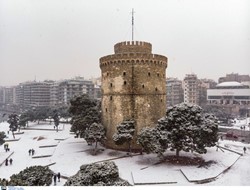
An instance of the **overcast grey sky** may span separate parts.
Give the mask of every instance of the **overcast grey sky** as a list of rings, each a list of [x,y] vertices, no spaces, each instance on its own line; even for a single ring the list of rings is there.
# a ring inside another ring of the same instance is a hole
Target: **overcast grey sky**
[[[99,58],[106,55],[115,53],[113,47],[115,43],[131,40],[131,9],[135,9],[135,32],[134,40],[151,42],[153,47],[153,53],[165,55],[169,60],[167,71],[167,76],[183,79],[185,75],[191,72],[197,74],[199,78],[210,78],[216,80],[220,77],[233,72],[241,74],[250,74],[250,1],[246,0],[0,0],[0,85],[15,85],[21,82],[37,79],[38,82],[47,79],[57,80],[77,76],[88,78],[100,76]]]

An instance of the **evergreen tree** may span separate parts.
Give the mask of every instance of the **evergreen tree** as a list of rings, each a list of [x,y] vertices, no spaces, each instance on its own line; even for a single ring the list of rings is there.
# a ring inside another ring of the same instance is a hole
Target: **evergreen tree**
[[[27,126],[28,126],[28,122],[31,121],[35,120],[34,119],[34,116],[33,111],[29,110],[26,111],[22,113],[21,114],[19,118],[20,119],[19,121],[19,125],[24,127]]]
[[[85,130],[85,137],[84,137],[88,144],[89,144],[95,143],[95,146],[94,151],[95,149],[95,155],[97,152],[97,146],[98,142],[104,143],[103,142],[106,138],[105,133],[105,129],[101,124],[93,123],[92,125]]]
[[[18,127],[19,120],[19,116],[18,115],[14,113],[15,114],[10,114],[8,120],[6,121],[10,124],[9,127],[10,131],[12,131],[13,138],[15,138],[14,131],[17,131]]]
[[[143,151],[147,153],[147,154],[151,153],[155,153],[160,157],[162,157],[165,150],[166,150],[167,146],[167,142],[164,137],[165,136],[164,131],[160,131],[156,128],[152,128],[146,127],[141,130],[137,137],[137,143],[141,145],[143,149]]]
[[[6,137],[5,133],[4,132],[0,132],[0,145],[4,144],[5,142],[4,138]]]
[[[217,141],[218,137],[217,138],[218,126],[217,119],[212,115],[203,115],[202,110],[199,106],[191,104],[182,103],[171,108],[167,112],[166,117],[159,120],[157,126],[158,130],[166,132],[168,145],[172,151],[176,150],[176,156],[179,156],[180,151],[192,152],[194,151],[200,153],[206,153],[206,147],[214,146]]]
[[[38,124],[39,124],[40,121],[43,120],[47,119],[49,116],[50,111],[51,113],[51,109],[48,107],[37,107],[33,109],[34,116],[34,120],[37,120]]]
[[[93,99],[90,99],[88,95],[85,94],[74,98],[70,101],[71,105],[69,109],[69,113],[72,114],[72,118],[71,123],[72,124],[71,131],[75,133],[76,133],[77,138],[79,135],[79,137],[84,138],[85,134],[85,130],[89,127],[94,123],[101,123],[101,120],[100,103]]]
[[[58,128],[60,121],[57,110],[54,110],[53,113],[52,119],[53,117],[55,127],[57,132],[58,132]]]
[[[116,145],[122,145],[127,142],[128,146],[129,153],[131,153],[131,142],[133,139],[134,134],[135,130],[134,121],[132,120],[125,120],[117,126],[117,132],[113,135],[113,139]]]

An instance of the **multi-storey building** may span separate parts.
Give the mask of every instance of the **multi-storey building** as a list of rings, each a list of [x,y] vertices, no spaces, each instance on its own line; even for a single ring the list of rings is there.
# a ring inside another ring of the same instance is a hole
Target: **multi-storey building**
[[[97,96],[95,88],[95,86],[92,81],[88,80],[83,80],[85,79],[81,77],[77,77],[73,79],[68,79],[60,81],[55,82],[51,85],[50,90],[50,104],[51,106],[62,105],[69,105],[70,101],[73,97],[82,95],[83,94],[88,94],[90,98],[96,98]]]
[[[0,104],[15,104],[16,102],[16,87],[12,86],[13,87],[0,87]]]
[[[182,102],[183,102],[183,95],[182,81],[177,79],[178,78],[167,78],[166,83],[166,100],[167,108],[173,106]]]
[[[246,105],[250,106],[250,87],[237,82],[224,82],[219,84],[214,88],[210,89],[208,89],[207,98],[210,104],[215,104],[234,105],[232,104],[239,105]]]
[[[195,74],[187,74],[184,79],[183,83],[184,89],[184,101],[185,103],[200,104],[200,81]]]
[[[224,82],[228,82],[232,81],[233,82],[237,82],[241,83],[243,82],[250,81],[250,76],[248,75],[240,75],[237,73],[233,73],[229,74],[226,74],[226,77],[220,77],[218,81],[220,83]]]
[[[214,88],[215,87],[217,83],[214,80],[210,79],[200,79],[199,92],[199,105],[201,106],[205,106],[207,103],[207,90],[211,88]]]
[[[246,110],[246,113],[250,113],[250,87],[241,83],[235,81],[233,82],[224,82],[219,84],[215,87],[211,89],[208,89],[207,96],[208,103],[212,105],[215,105],[224,109],[228,112],[232,114],[239,115],[240,110]]]
[[[17,88],[16,90],[17,104],[24,107],[30,107],[45,106],[49,106],[50,102],[50,87],[51,83],[45,82],[37,82],[33,81],[35,82],[30,82],[20,83]]]
[[[37,81],[20,83],[16,88],[2,87],[0,89],[0,104],[7,104],[8,102],[15,103],[20,106],[23,107],[49,106],[69,105],[70,101],[73,97],[78,96],[84,94],[88,94],[90,98],[100,99],[100,87],[96,85],[96,87],[93,82],[89,80],[85,80],[80,77],[75,77],[77,78],[58,81],[53,81],[35,82]]]

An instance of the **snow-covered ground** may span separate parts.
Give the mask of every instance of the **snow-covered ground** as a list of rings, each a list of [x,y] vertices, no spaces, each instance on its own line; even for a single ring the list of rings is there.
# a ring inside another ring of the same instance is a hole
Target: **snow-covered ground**
[[[9,157],[13,159],[13,165],[6,166],[3,163],[0,167],[0,178],[8,178],[13,174],[18,173],[27,167],[34,165],[51,165],[50,169],[57,173],[60,172],[62,176],[68,177],[76,173],[81,165],[107,160],[113,160],[119,168],[120,177],[128,181],[132,184],[143,184],[186,185],[197,185],[197,183],[191,181],[203,180],[203,179],[216,177],[215,180],[202,185],[232,185],[243,186],[250,185],[250,144],[244,144],[240,142],[236,142],[224,140],[219,142],[219,145],[243,154],[243,146],[247,147],[246,155],[241,156],[236,153],[225,150],[218,149],[214,147],[208,149],[208,153],[204,155],[193,154],[181,152],[180,154],[184,156],[202,157],[206,161],[212,160],[216,162],[207,168],[203,167],[199,168],[196,166],[183,166],[173,165],[166,163],[155,165],[159,160],[155,154],[143,155],[136,154],[132,157],[124,157],[127,153],[103,148],[96,156],[91,154],[92,146],[88,146],[84,139],[74,138],[74,135],[69,132],[70,128],[70,124],[60,124],[59,128],[59,132],[54,131],[53,125],[42,123],[38,125],[35,123],[31,123],[28,129],[38,129],[36,130],[21,130],[22,134],[16,135],[17,141],[12,141],[8,142],[11,151],[6,153],[2,144],[0,147],[0,165],[13,151],[14,153]],[[8,123],[2,122],[0,125],[0,131],[8,132]],[[32,147],[35,151],[34,157],[47,156],[43,158],[33,158],[27,153]],[[62,186],[66,180],[62,179],[58,186]],[[9,134],[7,139],[13,140],[12,134]],[[164,155],[170,155],[175,153],[168,151]],[[226,173],[222,172],[232,165],[232,166]]]
[[[234,119],[234,123],[232,123],[232,126],[219,126],[223,128],[235,129],[242,130],[250,131],[250,124],[249,126],[250,121],[250,117],[244,119],[238,120],[240,119]],[[245,129],[244,130],[243,127],[245,127]],[[242,129],[241,129],[241,126],[242,128]]]

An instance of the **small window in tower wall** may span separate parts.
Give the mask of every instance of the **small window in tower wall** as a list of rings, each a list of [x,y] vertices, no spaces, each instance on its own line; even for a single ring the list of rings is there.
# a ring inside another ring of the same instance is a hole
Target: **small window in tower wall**
[[[112,96],[110,96],[110,100],[112,100]]]
[[[107,73],[107,76],[109,76],[109,73]]]
[[[148,72],[148,76],[150,76],[150,72]]]
[[[126,83],[128,82],[124,81],[124,85],[128,84]]]
[[[112,87],[112,83],[110,83],[110,87]]]
[[[126,72],[123,72],[123,76],[126,76]]]
[[[161,98],[161,103],[163,101]]]
[[[144,88],[144,84],[143,83],[142,88]]]
[[[161,76],[159,75],[161,74],[157,73],[157,77]]]
[[[105,111],[107,112],[108,111],[106,107]]]
[[[156,86],[155,91],[158,91],[157,87]]]

